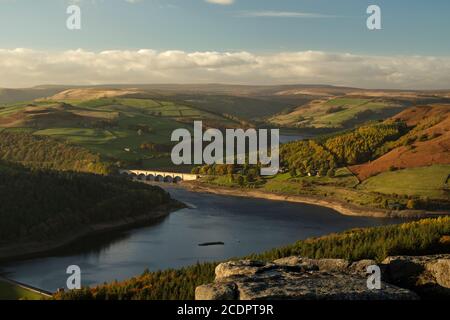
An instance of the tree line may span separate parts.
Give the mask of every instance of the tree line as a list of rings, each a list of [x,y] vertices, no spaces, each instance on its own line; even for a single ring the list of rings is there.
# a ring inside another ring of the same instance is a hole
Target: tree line
[[[89,225],[120,220],[127,217],[133,217],[146,214],[159,205],[168,204],[171,200],[169,194],[160,188],[130,181],[117,177],[67,171],[63,172],[59,171],[38,169],[28,169],[20,165],[0,162],[0,242],[4,244],[15,243],[22,241],[41,241],[55,239],[67,233]]]
[[[0,160],[18,163],[31,168],[51,169],[55,170],[66,171],[86,172],[100,174],[108,174],[114,171],[112,164],[101,159],[100,155],[95,154],[84,148],[65,142],[60,141],[49,137],[37,136],[27,133],[16,133],[4,131],[0,133]]]
[[[280,150],[280,162],[282,170],[286,172],[289,171],[292,176],[304,176],[308,175],[317,176],[323,176],[327,175],[333,177],[338,167],[363,163],[372,160],[380,155],[380,150],[384,150],[382,146],[391,141],[395,141],[407,132],[406,124],[402,122],[393,122],[391,123],[377,123],[364,126],[344,132],[326,137],[320,137],[316,139],[296,141],[281,145]],[[259,166],[241,165],[216,165],[197,166],[193,169],[192,173],[218,176],[229,175],[231,179],[238,181],[245,181],[241,184],[246,186],[246,181],[252,182],[259,178],[258,172]]]
[[[360,164],[374,159],[380,155],[380,151],[386,143],[397,140],[407,132],[407,128],[405,123],[400,121],[389,123],[379,123],[363,126],[356,129],[331,136],[325,139],[321,138],[310,140],[297,141],[282,145],[280,152],[282,166],[293,172],[293,174],[303,176],[307,174],[316,175],[326,175],[333,176],[335,168],[345,166]]]

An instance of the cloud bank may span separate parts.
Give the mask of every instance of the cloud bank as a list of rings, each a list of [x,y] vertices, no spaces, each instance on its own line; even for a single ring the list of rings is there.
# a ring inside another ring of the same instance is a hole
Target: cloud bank
[[[116,84],[159,83],[209,83],[214,82],[248,84],[278,84],[303,83],[326,84],[372,88],[389,88],[450,89],[450,57],[414,56],[375,56],[344,53],[330,53],[318,51],[286,52],[267,54],[257,54],[249,52],[208,52],[158,51],[149,49],[133,50],[113,50],[98,52],[87,51],[82,49],[56,52],[41,51],[21,48],[17,49],[0,49],[0,87],[23,87],[41,84],[103,84],[112,83]]]
[[[205,2],[211,3],[213,4],[226,5],[230,5],[234,3],[234,0],[205,0]]]

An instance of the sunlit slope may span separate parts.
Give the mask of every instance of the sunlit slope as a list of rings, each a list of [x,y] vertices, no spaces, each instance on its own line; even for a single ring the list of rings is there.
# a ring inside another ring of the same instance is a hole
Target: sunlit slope
[[[272,123],[284,126],[288,126],[304,128],[343,128],[350,127],[357,124],[372,120],[378,120],[387,118],[401,111],[403,106],[395,102],[376,98],[366,98],[344,97],[342,98],[330,98],[313,101],[303,106],[299,107],[290,113],[278,115],[270,119]]]
[[[450,164],[450,105],[435,105],[433,106],[425,106],[410,108],[397,115],[388,121],[403,121],[409,126],[410,131],[398,140],[386,143],[380,151],[380,157],[370,162],[364,164],[353,166],[350,168],[362,181],[379,173],[393,170],[426,166],[437,164]]]
[[[449,198],[448,180],[450,173],[450,165],[431,165],[433,166],[419,167],[381,173],[364,181],[359,187],[363,190],[388,194],[394,194],[413,196],[419,196],[440,199]]]
[[[21,287],[0,279],[0,300],[40,300],[44,298],[44,296],[38,293]]]
[[[48,136],[82,146],[107,158],[114,161],[124,161],[130,164],[137,165],[146,162],[153,162],[159,159],[168,159],[172,143],[170,139],[173,131],[180,128],[191,129],[194,121],[201,120],[205,127],[225,128],[239,126],[238,122],[220,115],[177,102],[168,100],[146,99],[129,97],[130,91],[126,91],[124,97],[120,96],[125,91],[120,89],[116,96],[109,91],[103,91],[105,95],[109,94],[114,97],[89,99],[99,95],[100,90],[91,90],[85,91],[78,89],[64,92],[45,99],[39,99],[31,102],[10,104],[0,107],[0,130],[16,132],[25,132],[40,136]],[[66,98],[61,100],[55,100],[59,97]]]

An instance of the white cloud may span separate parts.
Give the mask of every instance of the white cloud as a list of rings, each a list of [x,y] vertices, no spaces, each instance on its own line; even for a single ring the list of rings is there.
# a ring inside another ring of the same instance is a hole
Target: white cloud
[[[225,5],[230,5],[234,3],[236,1],[232,0],[206,0],[204,1],[210,3],[214,4]]]
[[[139,83],[205,83],[210,82],[233,83],[272,84],[304,83],[327,84],[373,88],[421,88],[425,89],[450,88],[450,57],[414,56],[375,56],[344,53],[330,53],[318,51],[284,52],[269,54],[258,54],[247,52],[189,52],[173,50],[162,52],[150,49],[132,50],[113,50],[98,52],[87,51],[82,49],[56,52],[39,51],[31,49],[0,49],[0,87],[22,87],[43,84],[91,84],[122,83],[126,84]]]

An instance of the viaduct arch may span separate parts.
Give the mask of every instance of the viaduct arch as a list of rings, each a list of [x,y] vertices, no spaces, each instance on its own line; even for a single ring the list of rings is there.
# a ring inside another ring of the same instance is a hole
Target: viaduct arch
[[[140,180],[155,181],[164,182],[168,182],[173,183],[171,182],[190,181],[196,180],[200,177],[195,174],[178,173],[170,172],[159,171],[143,170],[120,170],[120,174],[134,177]]]

